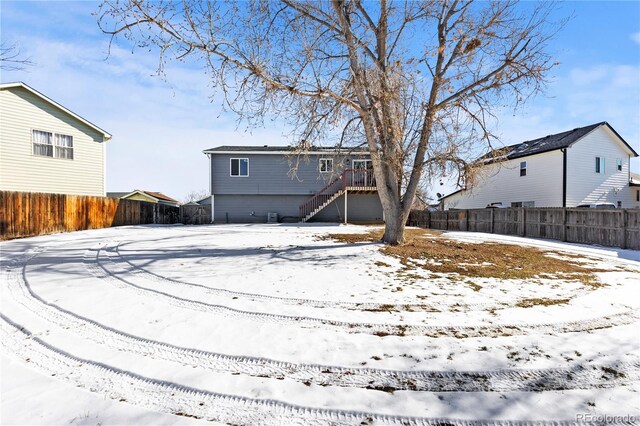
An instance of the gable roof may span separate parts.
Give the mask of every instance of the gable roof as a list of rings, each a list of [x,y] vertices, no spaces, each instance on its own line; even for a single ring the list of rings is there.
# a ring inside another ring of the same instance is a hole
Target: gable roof
[[[103,141],[107,141],[112,138],[112,135],[102,129],[84,118],[51,99],[26,84],[22,82],[13,82],[11,83],[4,83],[0,84],[0,90],[5,90],[18,87],[26,90],[57,108],[101,134],[103,135]]]
[[[294,153],[297,149],[296,147],[288,146],[270,146],[266,145],[258,146],[241,146],[224,145],[202,151],[206,154],[215,154],[254,153],[259,154],[263,153],[268,154],[289,154]],[[311,147],[308,152],[310,154],[314,154],[333,153],[341,151],[347,153],[352,152],[361,154],[370,152],[369,151],[368,147],[355,147],[351,148],[345,147],[337,150],[337,147]]]
[[[126,193],[118,198],[126,198],[133,195],[138,194],[144,195],[159,201],[159,200],[166,201],[174,203],[179,204],[179,201],[167,196],[164,193],[142,190],[135,190],[131,192]],[[115,195],[119,193],[111,193]]]
[[[504,159],[514,159],[542,153],[569,147],[576,142],[600,126],[607,126],[636,158],[639,154],[605,121],[587,126],[559,133],[546,136],[497,149],[479,158],[478,160],[489,160],[494,161]],[[503,154],[496,157],[496,153],[501,153]]]
[[[632,186],[636,187],[640,187],[640,174],[632,173],[630,173],[630,180],[629,185]]]

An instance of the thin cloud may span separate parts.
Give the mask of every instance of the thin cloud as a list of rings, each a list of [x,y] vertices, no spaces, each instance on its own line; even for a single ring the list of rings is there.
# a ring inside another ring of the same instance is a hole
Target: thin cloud
[[[631,40],[639,44],[640,44],[640,32],[635,32],[630,35]]]

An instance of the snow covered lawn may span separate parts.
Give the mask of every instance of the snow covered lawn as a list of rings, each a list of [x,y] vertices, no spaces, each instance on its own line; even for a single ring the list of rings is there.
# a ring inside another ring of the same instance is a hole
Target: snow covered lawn
[[[640,315],[640,255],[636,252],[495,235],[453,232],[430,237],[475,244],[494,242],[544,249],[550,258],[559,258],[592,269],[599,285],[545,275],[524,279],[471,276],[428,269],[449,260],[424,257],[409,261],[382,253],[380,244],[370,242],[350,243],[325,237],[329,234],[367,233],[371,228],[357,226],[264,224],[250,225],[121,227],[0,242],[2,275],[0,312],[2,424],[267,424],[525,424],[609,420],[622,424],[637,422],[640,417]],[[492,261],[468,266],[491,266]]]

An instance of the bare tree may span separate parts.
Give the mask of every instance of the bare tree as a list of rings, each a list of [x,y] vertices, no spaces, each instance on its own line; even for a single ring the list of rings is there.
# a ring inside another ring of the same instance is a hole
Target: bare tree
[[[420,182],[426,176],[444,172],[457,174],[463,179],[470,170],[466,158],[482,144],[490,146],[494,139],[489,126],[497,107],[517,105],[545,87],[545,75],[555,65],[547,51],[547,43],[559,26],[548,21],[553,5],[545,3],[520,3],[508,0],[481,2],[465,0],[363,2],[359,0],[306,1],[288,0],[254,0],[250,2],[106,0],[101,6],[97,19],[102,30],[114,38],[120,35],[141,47],[159,52],[161,73],[168,59],[183,61],[190,57],[205,64],[213,85],[224,95],[224,104],[253,126],[262,124],[266,115],[286,120],[292,128],[291,140],[302,152],[321,141],[339,141],[341,147],[368,146],[386,222],[383,241],[394,245],[404,241],[404,227]]]
[[[35,65],[29,58],[25,58],[21,56],[20,50],[16,44],[11,45],[3,42],[0,48],[0,69],[8,71],[24,70],[28,66]]]
[[[199,201],[209,196],[209,191],[202,189],[201,190],[189,192],[183,200],[183,203],[187,204],[186,203]]]

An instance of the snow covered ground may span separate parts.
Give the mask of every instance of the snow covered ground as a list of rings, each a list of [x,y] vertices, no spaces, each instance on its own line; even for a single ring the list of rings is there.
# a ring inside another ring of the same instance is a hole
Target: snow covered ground
[[[420,267],[408,274],[397,259],[380,254],[378,243],[347,244],[318,238],[329,233],[363,233],[369,228],[355,226],[266,224],[250,225],[121,227],[0,242],[2,275],[0,314],[1,360],[1,424],[328,424],[537,424],[604,420],[631,424],[640,420],[640,313],[640,257],[637,252],[486,234],[448,233],[446,237],[468,242],[500,241],[578,255],[604,272],[597,273],[603,287],[543,278],[529,281],[474,278],[472,285],[449,274],[431,274]],[[550,306],[518,307],[520,301],[533,298],[568,299],[568,303]]]

